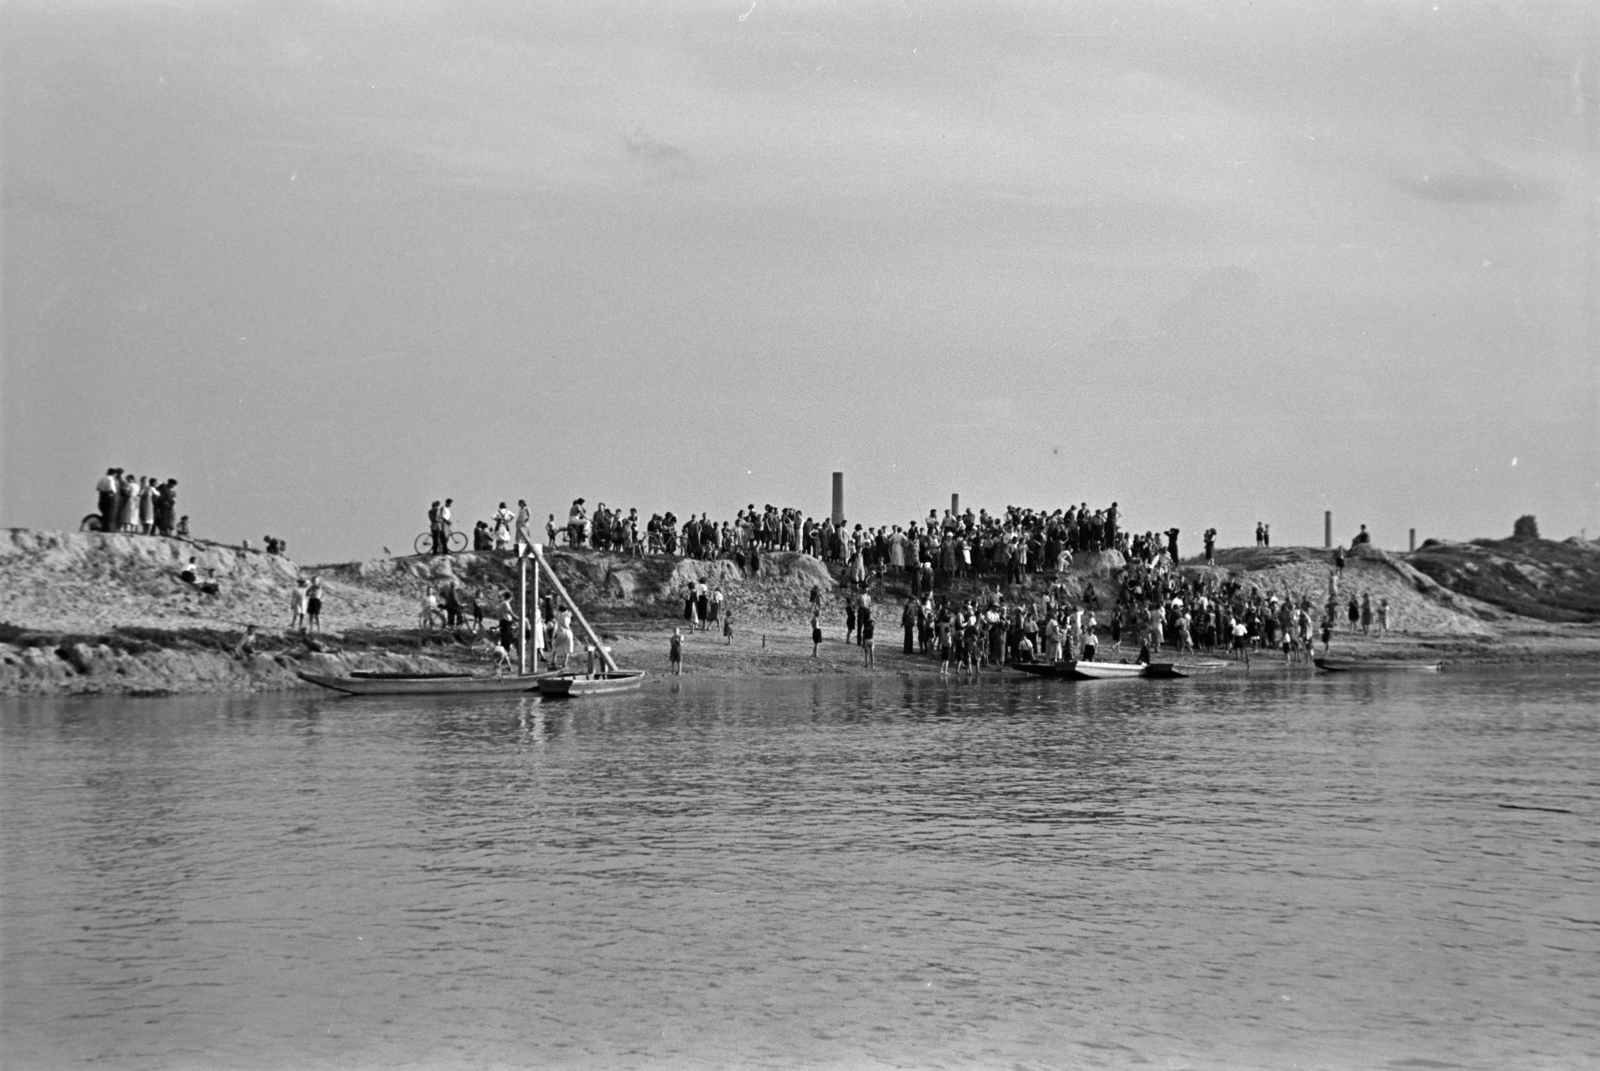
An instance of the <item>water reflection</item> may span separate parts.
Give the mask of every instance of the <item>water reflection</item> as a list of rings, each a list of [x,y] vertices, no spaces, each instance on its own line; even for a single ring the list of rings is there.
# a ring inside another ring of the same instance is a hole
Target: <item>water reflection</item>
[[[943,682],[894,677],[738,684],[674,680],[620,702],[280,699],[11,703],[0,706],[2,785],[5,1064],[54,1067],[86,1057],[109,1066],[625,1065],[630,1064],[1260,1065],[1426,1061],[1469,1067],[1592,1062],[1599,1001],[1593,775],[1600,725],[1593,673],[1365,680],[1267,675],[1188,682]]]

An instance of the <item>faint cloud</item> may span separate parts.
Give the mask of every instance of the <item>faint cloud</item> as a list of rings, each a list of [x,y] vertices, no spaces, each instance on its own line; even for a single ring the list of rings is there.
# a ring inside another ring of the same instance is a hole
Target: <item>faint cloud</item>
[[[623,135],[623,142],[638,174],[651,184],[675,184],[691,177],[695,170],[693,158],[687,150],[636,129],[633,133]]]
[[[1260,277],[1249,269],[1232,265],[1208,270],[1196,278],[1187,295],[1167,309],[1160,321],[1165,334],[1177,340],[1194,341],[1236,339],[1252,330],[1256,322]]]
[[[1445,203],[1505,203],[1558,200],[1557,191],[1548,183],[1475,154],[1465,153],[1465,160],[1396,177],[1395,182],[1403,189],[1422,199]]]
[[[686,150],[655,138],[646,133],[637,132],[624,136],[624,142],[630,155],[635,159],[654,164],[669,164],[688,161],[691,157]]]

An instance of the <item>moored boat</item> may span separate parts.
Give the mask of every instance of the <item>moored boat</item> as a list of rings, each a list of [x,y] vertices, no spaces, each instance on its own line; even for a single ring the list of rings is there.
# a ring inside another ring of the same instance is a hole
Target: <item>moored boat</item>
[[[1073,662],[1010,662],[1008,667],[1036,676],[1047,678],[1072,678],[1071,669]]]
[[[558,673],[538,680],[537,687],[542,697],[561,698],[610,694],[638,690],[645,675],[644,671],[630,670],[620,670],[585,674]]]
[[[1373,660],[1317,658],[1313,660],[1318,669],[1329,672],[1440,672],[1443,663],[1402,660]]]
[[[1092,680],[1134,678],[1141,676],[1145,668],[1143,663],[1080,661],[1071,664],[1072,675],[1079,679]]]
[[[536,691],[540,680],[550,676],[549,672],[539,674],[488,676],[474,676],[466,674],[416,674],[357,671],[347,676],[328,675],[300,671],[297,675],[306,682],[349,695],[439,695],[508,693]]]
[[[1204,661],[1182,661],[1151,663],[1146,665],[1143,675],[1154,678],[1183,678],[1220,673],[1227,670],[1230,663],[1219,660],[1206,660]]]

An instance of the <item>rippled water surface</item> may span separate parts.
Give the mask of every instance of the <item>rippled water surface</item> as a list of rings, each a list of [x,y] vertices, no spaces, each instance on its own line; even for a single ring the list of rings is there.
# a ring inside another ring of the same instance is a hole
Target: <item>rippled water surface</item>
[[[1178,682],[940,684],[921,680],[654,683],[638,696],[586,701],[285,698],[11,701],[1,705],[0,1059],[15,1068],[458,1067],[1600,1067],[1600,669],[1391,678],[1282,676]]]

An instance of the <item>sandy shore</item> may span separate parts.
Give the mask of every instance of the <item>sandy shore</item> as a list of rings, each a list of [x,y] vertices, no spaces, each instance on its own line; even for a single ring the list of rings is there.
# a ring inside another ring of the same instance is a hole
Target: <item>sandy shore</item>
[[[515,584],[515,563],[501,555],[467,555],[439,559],[408,557],[309,567],[252,551],[149,537],[0,530],[0,588],[10,596],[0,628],[0,695],[267,691],[307,687],[298,672],[492,670],[486,645],[466,646],[442,631],[424,633],[416,627],[420,594],[454,580],[465,590],[492,594]],[[687,583],[698,578],[724,590],[736,627],[730,643],[717,631],[686,631],[684,673],[693,678],[919,675],[937,677],[938,659],[904,652],[900,616],[905,589],[891,582],[879,594],[876,667],[868,668],[861,648],[844,642],[843,597],[836,570],[801,555],[767,555],[759,576],[744,576],[731,563],[629,558],[592,551],[559,551],[550,560],[621,666],[668,674],[668,645]],[[1441,586],[1388,554],[1352,559],[1343,575],[1344,590],[1389,598],[1397,628],[1384,638],[1336,631],[1333,656],[1439,660],[1448,665],[1600,659],[1600,623],[1551,623],[1520,616]],[[1274,547],[1270,553],[1230,552],[1219,565],[1266,592],[1318,592],[1331,571],[1322,551]],[[326,589],[325,632],[311,640],[288,628],[288,602],[298,580],[319,575]],[[193,553],[219,587],[215,596],[178,580],[177,569]],[[814,657],[810,640],[808,596],[814,586],[824,591],[824,643]],[[1273,651],[1254,654],[1249,672],[1313,672]],[[1079,590],[1109,583],[1106,563],[1090,561],[1065,578]],[[257,628],[252,651],[239,650],[246,624]],[[1102,648],[1102,657],[1131,659],[1135,651]],[[1021,678],[1015,670],[987,669],[983,676]],[[1010,595],[1042,594],[1042,579]]]

